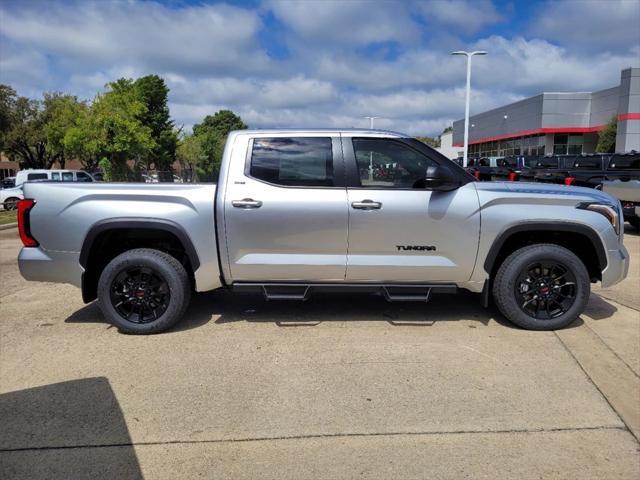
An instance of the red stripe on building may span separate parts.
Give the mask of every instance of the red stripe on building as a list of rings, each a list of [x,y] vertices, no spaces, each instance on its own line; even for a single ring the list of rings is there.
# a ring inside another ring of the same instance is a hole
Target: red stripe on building
[[[625,113],[627,114],[622,114],[618,115],[617,120],[619,121],[636,120],[640,120],[640,113]]]
[[[548,128],[550,127],[520,131],[512,133],[494,136],[471,140],[469,142],[470,145],[475,144],[508,139],[531,135],[551,133],[589,133],[596,132],[602,129],[606,125],[601,125],[593,127],[558,127]],[[453,144],[453,146],[462,147],[464,144]]]

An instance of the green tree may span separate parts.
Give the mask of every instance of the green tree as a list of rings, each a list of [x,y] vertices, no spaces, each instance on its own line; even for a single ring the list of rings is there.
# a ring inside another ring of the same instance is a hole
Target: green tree
[[[0,150],[4,150],[6,136],[13,126],[15,119],[14,117],[16,109],[17,94],[13,88],[7,85],[0,84]]]
[[[440,141],[439,137],[418,136],[420,137],[416,137],[416,139],[432,147],[436,148],[440,146]]]
[[[13,110],[8,112],[7,116],[10,120],[10,126],[3,136],[3,148],[9,157],[18,161],[22,168],[50,168],[56,159],[47,149],[46,138],[44,134],[44,119],[41,102],[23,97],[16,97],[13,106]]]
[[[610,120],[604,128],[598,132],[598,142],[596,146],[596,152],[601,153],[611,153],[615,152],[615,148],[617,131],[617,119],[614,115]]]
[[[202,123],[194,125],[193,130],[193,136],[198,137],[202,154],[201,160],[197,165],[198,178],[203,181],[215,181],[218,175],[223,152],[226,139],[229,133],[234,130],[246,129],[247,126],[238,115],[229,110],[222,110],[215,113],[213,116],[209,115],[204,118]]]
[[[156,75],[148,75],[135,80],[134,85],[141,100],[145,105],[146,111],[140,115],[140,120],[143,125],[150,128],[152,137],[155,142],[155,147],[151,149],[149,153],[141,158],[147,169],[154,168],[158,170],[171,170],[173,163],[176,159],[176,150],[178,142],[178,135],[174,128],[174,124],[170,117],[168,102],[169,89],[162,78]]]
[[[107,85],[108,91],[98,95],[93,102],[87,115],[83,115],[75,127],[71,129],[65,137],[65,143],[71,151],[93,158],[106,158],[110,161],[113,180],[121,181],[126,179],[128,171],[127,160],[139,161],[143,158],[147,158],[156,146],[151,129],[142,123],[142,118],[147,112],[147,107],[141,99],[132,79],[120,79]]]
[[[199,170],[202,165],[206,165],[206,156],[204,153],[202,146],[202,137],[194,135],[185,135],[180,141],[176,151],[177,159],[183,168],[187,168],[196,174],[197,179],[201,178]]]
[[[43,122],[43,134],[46,141],[46,148],[51,157],[56,159],[60,166],[60,168],[64,168],[68,157],[68,153],[65,143],[65,137],[68,131],[76,126],[79,119],[84,116],[87,109],[87,104],[79,101],[75,96],[58,93],[45,93],[44,97]]]

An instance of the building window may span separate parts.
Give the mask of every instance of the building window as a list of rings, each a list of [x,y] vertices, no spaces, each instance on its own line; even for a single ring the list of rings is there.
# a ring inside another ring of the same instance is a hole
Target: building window
[[[554,134],[554,148],[553,153],[559,155],[578,155],[582,153],[584,139],[582,133],[574,134],[569,134],[563,133],[563,134]]]

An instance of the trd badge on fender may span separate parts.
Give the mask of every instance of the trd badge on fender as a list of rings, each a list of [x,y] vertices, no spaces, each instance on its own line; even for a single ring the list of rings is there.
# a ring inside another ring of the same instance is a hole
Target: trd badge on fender
[[[400,251],[436,251],[436,246],[428,245],[396,245],[397,250]]]

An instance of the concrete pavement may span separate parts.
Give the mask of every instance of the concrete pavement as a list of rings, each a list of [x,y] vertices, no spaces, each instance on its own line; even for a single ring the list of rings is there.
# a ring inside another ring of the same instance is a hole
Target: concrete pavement
[[[634,262],[629,280],[619,286],[593,295],[586,313],[572,327],[559,332],[529,332],[513,328],[494,312],[482,309],[473,295],[437,296],[428,304],[389,304],[374,296],[323,295],[303,304],[265,301],[258,296],[233,296],[224,291],[197,295],[185,321],[170,333],[147,337],[125,336],[103,322],[96,305],[83,306],[78,289],[67,285],[28,284],[18,276],[15,261],[19,243],[13,231],[0,232],[0,422],[0,477],[5,478],[301,478],[636,478],[640,477],[640,314],[637,308],[638,235],[625,236]]]

